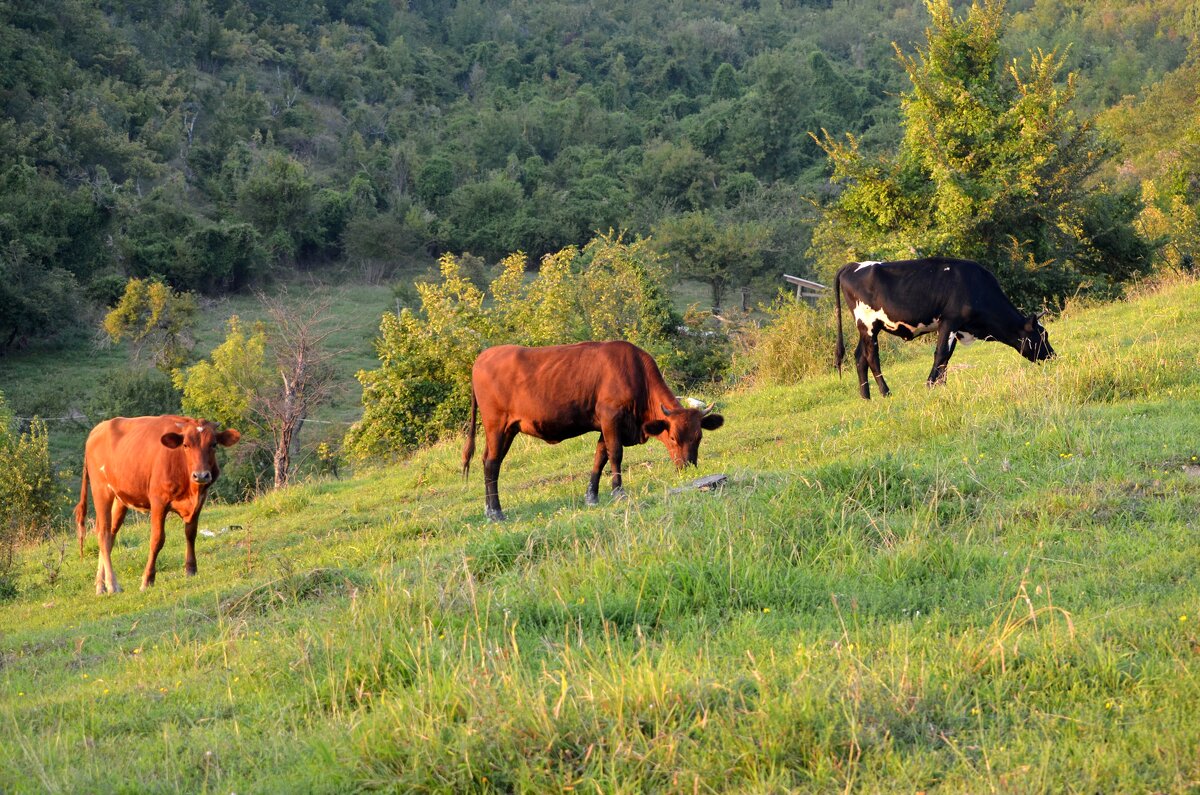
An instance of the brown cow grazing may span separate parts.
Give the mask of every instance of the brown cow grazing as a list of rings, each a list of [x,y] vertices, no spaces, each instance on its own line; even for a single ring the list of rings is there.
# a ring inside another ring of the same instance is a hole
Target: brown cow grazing
[[[521,432],[554,444],[595,430],[600,432],[586,498],[588,506],[598,503],[598,485],[604,464],[611,460],[613,497],[623,496],[621,467],[623,446],[643,444],[652,436],[662,441],[678,468],[695,464],[703,430],[719,429],[725,420],[709,408],[684,408],[664,380],[652,356],[628,342],[613,341],[530,348],[512,345],[495,346],[481,353],[473,366],[471,413],[463,455],[463,474],[466,478],[474,451],[477,414],[481,414],[486,437],[483,455],[486,517],[493,520],[505,520],[498,495],[498,473],[515,435]]]
[[[241,433],[230,428],[219,432],[215,423],[181,416],[168,415],[155,417],[115,418],[98,424],[90,433],[86,443],[80,500],[75,511],[81,556],[84,544],[89,479],[96,513],[95,525],[99,548],[96,588],[97,594],[121,592],[111,561],[111,548],[129,507],[150,513],[151,533],[149,557],[142,581],[143,590],[155,583],[156,559],[164,543],[164,526],[168,511],[174,511],[183,519],[186,542],[186,572],[189,577],[197,572],[194,545],[200,513],[209,487],[219,476],[214,445],[231,446],[239,440]]]

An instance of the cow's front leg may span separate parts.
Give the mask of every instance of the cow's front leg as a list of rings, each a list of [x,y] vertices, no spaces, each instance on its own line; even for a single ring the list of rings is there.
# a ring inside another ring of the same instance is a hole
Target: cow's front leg
[[[931,387],[945,381],[947,367],[955,346],[956,338],[948,324],[944,324],[939,328],[933,366],[927,381],[927,386]]]
[[[871,334],[867,345],[867,361],[882,396],[886,397],[890,396],[890,390],[882,375],[879,357],[878,331]]]
[[[195,515],[191,520],[185,523],[184,528],[184,532],[186,543],[185,572],[186,576],[194,576],[197,572],[197,566],[195,552],[195,541],[198,529],[198,515]]]
[[[594,506],[598,504],[598,490],[603,468],[608,461],[609,453],[602,433],[598,441],[589,483],[585,497],[585,503],[589,506]]]
[[[623,450],[618,429],[615,420],[602,426],[602,440],[606,447],[612,473],[612,495],[614,499],[619,499],[625,496],[622,480],[622,464]]]
[[[164,504],[152,503],[150,510],[150,519],[151,531],[148,560],[142,579],[141,590],[145,590],[154,584],[156,573],[156,561],[165,541],[165,521],[168,507]]]

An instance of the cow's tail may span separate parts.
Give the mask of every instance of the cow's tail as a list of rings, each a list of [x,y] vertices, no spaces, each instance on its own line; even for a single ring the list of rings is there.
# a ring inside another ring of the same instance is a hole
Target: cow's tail
[[[80,499],[75,509],[75,517],[80,557],[83,558],[86,533],[86,523],[88,503],[88,487],[89,483],[87,462],[85,456],[82,472],[82,481]]]
[[[833,287],[835,292],[835,298],[837,322],[837,342],[835,354],[835,365],[840,377],[842,372],[842,366],[845,354],[845,345],[843,333],[842,312],[842,293],[841,280],[844,267],[836,273]]]
[[[466,432],[466,439],[463,451],[462,460],[462,474],[465,482],[468,477],[471,460],[475,451],[475,442],[477,418],[477,411],[478,407],[476,397],[472,385],[471,394],[471,413]]]

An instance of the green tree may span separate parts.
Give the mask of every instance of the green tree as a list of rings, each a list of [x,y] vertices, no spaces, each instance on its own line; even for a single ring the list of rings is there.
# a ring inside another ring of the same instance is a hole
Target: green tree
[[[264,157],[257,160],[237,192],[237,205],[240,216],[254,224],[277,260],[284,262],[293,262],[306,244],[319,240],[319,230],[314,229],[312,206],[315,192],[305,166],[297,160],[278,152],[270,152]]]
[[[713,307],[721,307],[728,286],[746,286],[761,273],[764,251],[769,239],[769,229],[757,221],[723,222],[707,212],[692,212],[666,220],[655,229],[656,246],[680,275],[707,283],[711,290]]]
[[[127,339],[133,346],[134,358],[140,358],[145,350],[149,349],[153,364],[167,374],[185,363],[194,345],[193,333],[198,309],[195,297],[192,293],[178,293],[162,282],[132,278],[127,283],[123,294],[117,305],[104,317],[103,326],[110,339],[117,343]]]
[[[226,338],[210,354],[209,359],[176,371],[173,377],[174,384],[182,395],[182,408],[185,414],[211,420],[241,430],[243,447],[255,440],[255,428],[247,426],[254,395],[265,390],[273,376],[266,362],[267,333],[264,324],[257,323],[247,332],[238,315],[233,315],[228,319]]]
[[[902,97],[904,136],[895,157],[872,158],[863,152],[853,135],[840,142],[826,132],[819,140],[833,167],[832,179],[844,190],[825,210],[814,239],[813,252],[828,274],[846,260],[900,258],[934,253],[978,259],[993,269],[1019,304],[1032,305],[1048,299],[1059,301],[1089,278],[1106,286],[1143,270],[1147,264],[1136,251],[1102,251],[1105,242],[1087,232],[1104,225],[1088,221],[1099,209],[1088,197],[1099,189],[1088,182],[1105,155],[1089,123],[1078,119],[1072,107],[1075,77],[1059,82],[1060,62],[1057,54],[1033,53],[1025,67],[1005,56],[1001,43],[1005,20],[1005,0],[974,1],[963,18],[956,15],[949,0],[925,0],[931,19],[925,47],[910,57],[896,50],[912,86]]]

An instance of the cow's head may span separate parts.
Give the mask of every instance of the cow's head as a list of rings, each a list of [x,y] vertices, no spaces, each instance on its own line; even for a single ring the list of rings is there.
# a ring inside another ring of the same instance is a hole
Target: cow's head
[[[1040,312],[1028,316],[1018,336],[1018,351],[1026,358],[1031,361],[1036,362],[1052,358],[1056,355],[1049,342],[1047,332],[1040,322],[1041,317],[1046,313]]]
[[[210,484],[216,480],[220,472],[215,455],[215,445],[227,447],[237,443],[240,438],[240,433],[232,428],[217,432],[215,423],[200,422],[177,423],[179,431],[162,434],[161,443],[166,447],[172,449],[181,449],[185,457],[192,482],[202,486]]]
[[[671,458],[678,468],[697,464],[698,450],[703,430],[715,430],[723,425],[724,420],[723,415],[712,413],[715,403],[704,409],[690,408],[680,408],[672,409],[660,404],[662,418],[645,423],[644,430],[647,436],[657,437],[666,447]]]

